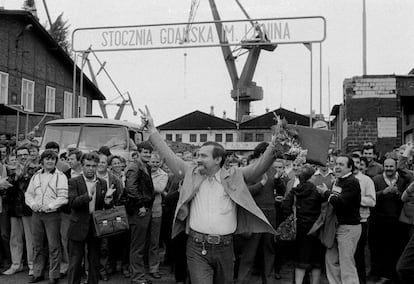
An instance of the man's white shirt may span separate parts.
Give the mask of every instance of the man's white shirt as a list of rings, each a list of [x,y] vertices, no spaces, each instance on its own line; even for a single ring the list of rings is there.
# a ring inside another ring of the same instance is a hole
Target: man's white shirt
[[[198,232],[206,234],[210,234],[225,235],[234,233],[237,226],[237,217],[236,204],[225,191],[220,178],[221,169],[214,176],[206,178],[201,184],[199,189],[191,202],[190,211],[190,219],[189,224],[191,229]]]

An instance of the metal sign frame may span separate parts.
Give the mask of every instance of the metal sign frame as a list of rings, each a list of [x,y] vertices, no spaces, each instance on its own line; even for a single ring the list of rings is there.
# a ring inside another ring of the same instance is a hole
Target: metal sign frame
[[[307,20],[318,19],[322,21],[323,25],[323,36],[320,40],[300,41],[293,41],[285,42],[273,41],[265,42],[261,41],[245,43],[245,45],[254,46],[258,45],[287,44],[317,43],[323,42],[326,38],[326,19],[322,16],[310,16],[306,17],[294,17],[272,18],[251,19],[233,20],[211,21],[207,21],[188,23],[189,22],[169,23],[159,24],[137,25],[115,26],[91,27],[75,29],[72,33],[72,51],[77,52],[84,52],[88,49],[75,49],[75,42],[76,34],[84,31],[120,29],[143,28],[147,28],[167,26],[173,27],[191,24],[192,25],[201,25],[214,24],[218,22],[223,24],[236,23],[241,23],[245,22],[248,23],[255,22],[259,24],[264,21],[285,21],[301,19]],[[96,52],[124,51],[141,50],[171,49],[188,48],[200,48],[207,47],[230,46],[239,46],[244,44],[240,42],[241,38],[238,42],[217,43],[205,44],[193,44],[183,43],[175,46],[155,47],[112,48],[104,49],[100,49],[94,46],[91,48]]]

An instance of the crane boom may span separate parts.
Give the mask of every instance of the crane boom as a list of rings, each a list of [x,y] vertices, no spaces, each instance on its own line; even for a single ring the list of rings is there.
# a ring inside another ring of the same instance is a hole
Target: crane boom
[[[258,24],[251,21],[252,27],[258,32],[258,36],[252,41],[263,41],[263,45],[249,45],[249,40],[241,41],[242,48],[248,49],[248,56],[242,70],[240,77],[239,77],[235,63],[235,58],[229,46],[226,38],[223,34],[224,30],[218,10],[214,0],[209,0],[210,6],[214,20],[226,66],[232,82],[233,89],[231,92],[231,96],[236,102],[236,120],[241,121],[244,115],[250,115],[250,101],[263,100],[263,91],[262,87],[256,86],[256,83],[252,81],[259,57],[262,49],[272,51],[277,47],[274,45],[266,44],[266,37]],[[235,0],[249,20],[251,19],[239,1]]]
[[[235,59],[233,55],[229,46],[224,44],[228,43],[227,39],[223,36],[223,31],[224,31],[220,16],[219,14],[214,0],[209,0],[210,7],[212,12],[213,18],[216,22],[215,24],[218,36],[220,41],[221,47],[225,62],[227,68],[232,82],[233,89],[237,89],[237,87],[239,79],[237,69],[235,63]]]

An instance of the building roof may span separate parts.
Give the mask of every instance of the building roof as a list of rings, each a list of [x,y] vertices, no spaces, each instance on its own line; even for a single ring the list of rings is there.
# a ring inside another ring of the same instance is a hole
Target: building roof
[[[305,126],[309,126],[309,116],[304,115],[294,112],[288,110],[283,108],[280,108],[273,111],[270,111],[262,115],[249,120],[244,122],[240,124],[240,129],[268,129],[275,125],[275,119],[274,112],[283,119],[284,117],[289,124],[295,124]]]
[[[136,123],[132,123],[127,121],[108,119],[101,118],[95,117],[85,117],[81,118],[76,118],[60,119],[49,121],[45,124],[47,125],[54,124],[86,124],[107,125],[115,125],[120,126],[118,125],[139,129],[140,125]]]
[[[51,36],[47,31],[40,23],[30,12],[22,10],[10,10],[0,9],[0,16],[12,16],[10,17],[18,18],[27,24],[32,24],[32,28],[31,31],[39,36],[46,45],[51,47],[47,50],[56,56],[57,60],[61,62],[70,70],[73,70],[74,61],[70,57],[58,44]],[[85,87],[91,89],[92,100],[104,100],[106,99],[104,95],[88,77],[85,74],[83,77]],[[81,71],[77,65],[77,72],[78,76],[77,80],[79,79]]]
[[[214,130],[233,129],[237,129],[237,123],[231,120],[223,119],[197,110],[190,113],[156,127],[160,130]]]

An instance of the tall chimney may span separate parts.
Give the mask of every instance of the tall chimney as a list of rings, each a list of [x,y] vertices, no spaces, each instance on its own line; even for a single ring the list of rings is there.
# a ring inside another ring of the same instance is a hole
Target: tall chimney
[[[211,106],[210,109],[210,115],[214,116],[215,115],[214,112],[214,106]]]

